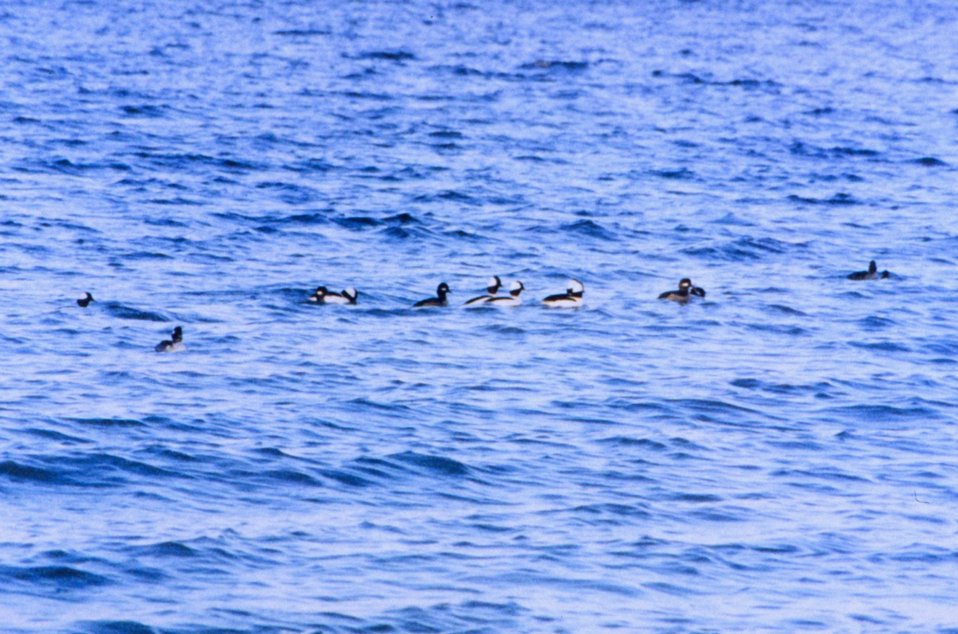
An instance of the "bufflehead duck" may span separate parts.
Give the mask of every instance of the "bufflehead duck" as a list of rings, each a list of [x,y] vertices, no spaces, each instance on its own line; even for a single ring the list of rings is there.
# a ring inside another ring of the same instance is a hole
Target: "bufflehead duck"
[[[657,297],[660,299],[666,299],[674,301],[683,302],[688,301],[692,296],[705,297],[706,293],[704,289],[694,286],[689,278],[683,278],[679,283],[679,290],[667,291],[662,293]]]
[[[542,302],[549,307],[577,307],[583,305],[584,285],[579,281],[574,279],[569,281],[569,286],[565,293],[552,295],[545,298]]]
[[[353,305],[357,304],[358,292],[355,288],[351,287],[342,291],[340,295],[346,302],[338,302]]]
[[[448,305],[447,294],[452,293],[449,287],[444,281],[437,286],[437,297],[428,298],[415,303],[413,307],[421,307],[444,306]]]
[[[501,287],[502,283],[498,276],[494,276],[489,279],[487,286],[487,294],[472,298],[465,302],[465,306],[476,306],[484,304],[493,298]]]
[[[325,297],[328,292],[328,288],[324,286],[320,286],[316,288],[313,294],[308,297],[309,301],[320,303],[323,303]]]
[[[309,298],[309,301],[325,304],[349,304],[353,305],[357,303],[358,293],[356,289],[351,287],[339,293],[329,291],[326,286],[319,286]]]
[[[885,279],[891,276],[888,270],[882,271],[879,275],[876,262],[873,260],[870,261],[868,271],[863,271],[855,272],[848,275],[847,278],[851,280],[862,280]]]
[[[174,352],[182,349],[183,347],[182,339],[183,339],[181,326],[176,326],[172,332],[171,336],[172,340],[162,340],[155,348],[155,352]]]
[[[488,303],[492,305],[505,307],[512,306],[517,306],[521,304],[520,294],[524,289],[524,284],[520,281],[514,281],[510,287],[509,296],[489,298]]]
[[[79,306],[84,308],[88,306],[91,302],[95,301],[92,295],[88,292],[86,292],[84,297],[76,300],[76,301]]]

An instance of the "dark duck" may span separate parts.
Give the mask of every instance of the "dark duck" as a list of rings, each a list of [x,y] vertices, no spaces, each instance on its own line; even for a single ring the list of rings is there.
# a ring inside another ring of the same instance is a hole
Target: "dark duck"
[[[434,307],[445,306],[448,304],[447,295],[452,292],[446,282],[441,282],[437,288],[437,296],[421,300],[415,303],[413,307]]]
[[[182,339],[183,340],[182,328],[180,326],[176,326],[171,334],[171,339],[162,341],[156,345],[155,350],[157,352],[173,352],[183,349]]]
[[[680,280],[678,289],[664,292],[657,297],[660,299],[664,299],[673,301],[684,302],[688,301],[691,297],[696,296],[704,298],[707,295],[704,289],[694,286],[689,278],[684,278]]]
[[[890,273],[887,269],[879,273],[876,262],[873,260],[869,262],[869,267],[867,271],[860,271],[849,274],[847,278],[851,280],[861,281],[864,280],[885,279],[890,277]]]

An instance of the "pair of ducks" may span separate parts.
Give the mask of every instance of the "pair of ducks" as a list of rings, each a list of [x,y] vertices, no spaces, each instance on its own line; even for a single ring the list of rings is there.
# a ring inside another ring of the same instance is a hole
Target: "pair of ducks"
[[[184,348],[182,330],[182,326],[176,326],[171,334],[171,339],[162,341],[154,347],[156,352],[173,352],[178,351]],[[84,296],[76,300],[77,304],[83,308],[88,307],[90,303],[96,301],[90,292],[86,292]]]
[[[679,284],[679,289],[675,291],[668,291],[659,295],[659,299],[665,299],[682,302],[687,301],[693,296],[705,297],[705,293],[704,289],[694,286],[689,278],[683,278]],[[867,271],[862,271],[854,272],[848,275],[847,279],[859,281],[867,280],[884,279],[889,278],[891,274],[888,270],[884,270],[879,274],[876,261],[871,260]]]
[[[497,276],[493,276],[487,283],[487,294],[474,297],[465,302],[465,306],[473,307],[488,304],[502,306],[513,306],[518,305],[522,302],[519,297],[524,288],[523,282],[517,280],[511,284],[508,296],[496,296],[502,285],[501,279]]]
[[[497,296],[498,292],[502,286],[501,278],[494,276],[487,282],[487,294],[474,297],[466,301],[464,305],[468,307],[474,307],[489,305],[505,307],[512,306],[518,306],[521,302],[520,296],[525,287],[521,281],[515,281],[511,284],[508,296]],[[542,301],[547,307],[577,307],[582,304],[584,292],[584,286],[579,280],[571,280],[566,292],[548,296]],[[451,291],[447,283],[441,282],[437,288],[437,296],[417,301],[412,307],[439,307],[448,305],[448,295]]]
[[[698,296],[704,298],[706,294],[704,289],[694,286],[689,278],[683,278],[679,284],[679,289],[674,291],[667,291],[659,295],[659,299],[665,299],[682,302],[688,301],[693,296]],[[871,260],[867,271],[860,271],[851,273],[846,278],[858,281],[864,280],[885,279],[889,278],[891,274],[888,270],[884,270],[879,275],[876,261]]]

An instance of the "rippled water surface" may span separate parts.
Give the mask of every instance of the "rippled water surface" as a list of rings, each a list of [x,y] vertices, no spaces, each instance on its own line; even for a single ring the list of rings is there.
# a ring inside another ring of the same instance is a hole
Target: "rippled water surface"
[[[722,2],[260,3],[51,1],[0,6],[0,519],[0,630],[7,632],[241,632],[958,631],[958,411],[958,276],[958,9],[950,3]],[[524,282],[523,305],[510,309],[460,307],[495,275]],[[584,307],[548,311],[539,301],[572,278],[586,284]],[[360,289],[358,306],[321,306],[305,299],[317,285]],[[655,299],[686,276],[708,293],[686,306]],[[445,280],[453,289],[446,309],[411,309]],[[874,259],[891,278],[859,283],[845,278]],[[152,350],[179,324],[187,349],[171,355]],[[87,290],[97,299],[86,309],[74,303]]]

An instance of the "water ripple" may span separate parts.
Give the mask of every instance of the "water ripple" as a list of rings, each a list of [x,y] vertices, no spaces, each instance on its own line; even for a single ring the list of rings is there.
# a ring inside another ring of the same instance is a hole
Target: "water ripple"
[[[954,600],[951,505],[958,496],[952,444],[956,360],[954,143],[955,6],[869,2],[838,13],[816,3],[543,3],[530,12],[504,3],[239,4],[224,8],[147,1],[135,7],[90,0],[59,11],[31,2],[0,12],[3,216],[0,220],[0,349],[0,473],[4,526],[0,621],[5,631],[166,632],[538,632],[800,630],[949,631]],[[492,276],[524,282],[520,306],[462,310]],[[566,289],[570,278],[585,283],[584,304],[574,310],[545,310],[541,299]],[[318,286],[359,288],[358,306],[315,305],[307,297]],[[685,276],[708,291],[707,300],[680,304],[655,299]],[[412,310],[443,281],[453,288],[447,308]],[[184,327],[185,349],[170,355],[153,351],[176,324]],[[851,281],[873,259],[892,279]],[[75,301],[87,291],[97,300],[83,309]]]

